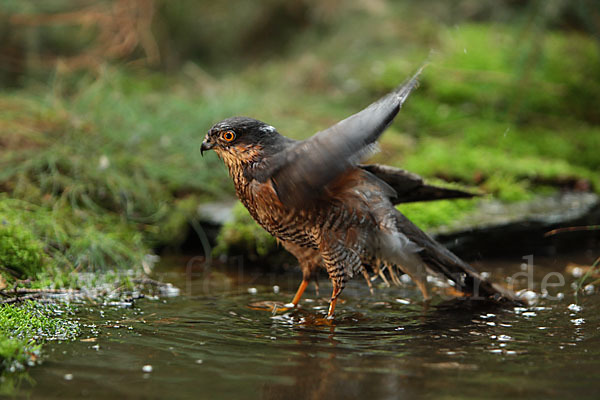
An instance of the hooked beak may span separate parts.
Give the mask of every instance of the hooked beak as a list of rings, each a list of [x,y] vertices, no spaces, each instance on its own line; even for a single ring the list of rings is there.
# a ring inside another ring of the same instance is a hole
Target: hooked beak
[[[201,155],[203,156],[204,151],[206,151],[210,150],[214,147],[214,143],[210,142],[208,138],[205,138],[201,146]]]

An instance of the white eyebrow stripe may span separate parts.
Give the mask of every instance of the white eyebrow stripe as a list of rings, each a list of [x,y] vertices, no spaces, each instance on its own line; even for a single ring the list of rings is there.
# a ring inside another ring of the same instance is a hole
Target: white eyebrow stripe
[[[267,125],[269,126],[263,126],[259,129],[264,132],[268,132],[271,133],[275,131],[275,128],[273,126]]]

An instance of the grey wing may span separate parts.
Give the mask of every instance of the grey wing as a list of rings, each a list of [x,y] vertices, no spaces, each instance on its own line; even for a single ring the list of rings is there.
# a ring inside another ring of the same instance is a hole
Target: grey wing
[[[422,66],[417,73],[396,89],[361,111],[318,133],[306,140],[297,143],[274,155],[264,162],[256,166],[252,174],[254,178],[262,183],[271,178],[281,202],[293,206],[303,206],[320,194],[324,187],[348,169],[356,165],[369,151],[371,146],[392,121],[411,92],[418,84],[417,79],[423,68]]]
[[[392,187],[397,194],[391,198],[393,204],[439,200],[444,199],[469,198],[477,196],[477,194],[455,189],[451,189],[433,185],[426,184],[421,176],[402,169],[376,164],[370,164],[366,165],[359,165],[359,167],[371,173]]]

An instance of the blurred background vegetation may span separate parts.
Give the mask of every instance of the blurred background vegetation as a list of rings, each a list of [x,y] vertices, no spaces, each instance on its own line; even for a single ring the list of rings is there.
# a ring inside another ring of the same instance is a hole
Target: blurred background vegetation
[[[81,285],[71,271],[141,270],[151,250],[179,248],[192,231],[204,236],[196,214],[198,203],[231,199],[233,191],[225,169],[213,154],[200,160],[198,150],[205,131],[215,122],[231,115],[248,115],[270,122],[289,137],[304,138],[363,107],[413,73],[423,61],[430,60],[420,86],[384,137],[376,161],[402,167],[431,178],[471,186],[506,202],[528,200],[537,194],[565,190],[600,191],[600,140],[600,8],[595,0],[495,0],[401,1],[367,0],[334,1],[300,0],[230,1],[106,0],[3,0],[0,6],[0,263],[1,287],[26,278],[37,278],[38,286]],[[479,200],[408,206],[405,211],[425,228],[446,223],[473,209]],[[217,247],[226,252],[232,242],[250,243],[251,252],[266,253],[273,242],[258,235],[247,215],[237,209],[235,222],[226,225]]]

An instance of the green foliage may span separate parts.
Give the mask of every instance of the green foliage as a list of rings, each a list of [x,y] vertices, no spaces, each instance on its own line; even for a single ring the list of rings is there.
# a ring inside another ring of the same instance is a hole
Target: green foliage
[[[26,302],[19,305],[0,305],[0,370],[7,370],[14,371],[33,364],[39,358],[41,343],[50,340],[70,340],[75,338],[79,335],[80,329],[76,323],[64,319],[65,310],[53,305],[47,305],[31,302]]]
[[[0,153],[0,186],[6,189],[7,194],[0,197],[0,213],[12,215],[31,231],[31,239],[40,243],[51,261],[47,269],[62,277],[61,271],[77,271],[141,268],[143,256],[151,251],[148,247],[163,244],[175,244],[184,239],[189,220],[194,218],[197,203],[203,198],[213,198],[231,190],[231,185],[214,154],[197,167],[199,155],[199,143],[207,127],[216,113],[214,104],[181,98],[176,89],[172,95],[161,94],[162,83],[151,84],[152,79],[132,79],[116,70],[90,85],[87,79],[76,83],[69,90],[78,90],[74,99],[64,95],[45,97],[30,93],[0,96],[0,118],[0,142],[7,150]],[[222,108],[223,117],[240,100],[234,100]],[[14,227],[3,227],[2,235],[14,235]],[[29,264],[29,259],[21,259],[20,269]],[[23,234],[14,240],[24,241]]]
[[[30,276],[39,275],[43,266],[45,272],[59,270],[67,272],[87,270],[100,271],[115,268],[124,268],[141,267],[142,259],[148,250],[144,244],[142,234],[120,219],[110,215],[96,215],[84,210],[73,211],[68,207],[54,209],[44,205],[40,206],[23,201],[0,196],[0,215],[10,221],[20,221],[19,225],[8,223],[0,228],[0,235],[5,234],[12,237],[12,241],[7,239],[6,243],[11,243],[24,235],[29,241],[29,249],[34,249],[39,261],[32,264],[23,252],[15,258],[15,262],[29,266]],[[15,229],[7,229],[13,225]],[[28,226],[27,230],[21,226]]]

